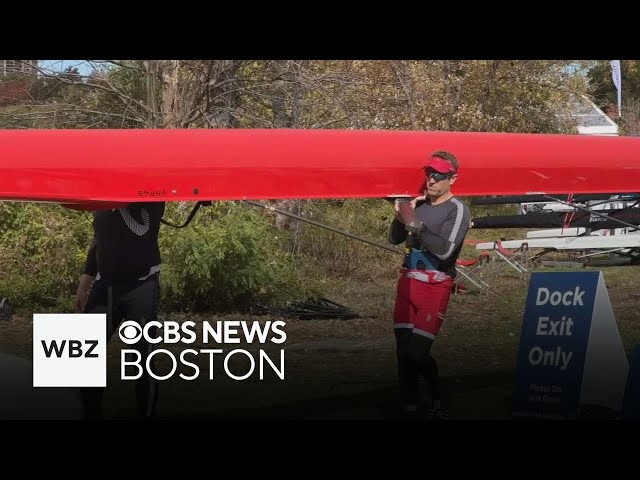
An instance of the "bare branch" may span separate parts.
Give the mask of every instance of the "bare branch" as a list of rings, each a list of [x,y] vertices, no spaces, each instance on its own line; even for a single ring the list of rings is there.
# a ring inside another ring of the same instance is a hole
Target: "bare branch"
[[[70,85],[75,85],[86,88],[91,88],[104,91],[117,96],[124,104],[131,103],[135,104],[148,113],[149,108],[143,103],[133,98],[129,95],[122,91],[117,87],[106,77],[100,79],[105,82],[110,88],[105,87],[101,85],[93,83],[74,80],[48,73],[40,67],[37,66],[32,68],[38,71],[46,78],[51,78]],[[72,75],[81,78],[91,78],[77,74]]]

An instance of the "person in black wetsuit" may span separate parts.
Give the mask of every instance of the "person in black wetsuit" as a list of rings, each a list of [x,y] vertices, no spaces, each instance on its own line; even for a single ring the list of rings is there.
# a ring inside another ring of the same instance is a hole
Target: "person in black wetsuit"
[[[75,310],[79,313],[107,313],[107,343],[123,320],[132,320],[138,322],[142,328],[146,322],[157,320],[159,297],[159,281],[161,260],[158,242],[160,223],[165,211],[165,202],[131,203],[127,207],[95,212],[93,221],[94,237],[90,247],[75,299]],[[135,383],[138,416],[143,417],[154,417],[158,396],[158,381],[149,376],[143,368],[143,374]],[[102,417],[102,399],[105,388],[95,387],[81,388],[86,419],[98,419]],[[154,347],[143,338],[133,346],[141,353],[140,365],[145,365],[147,357]],[[157,336],[156,328],[152,328],[149,332],[153,337]]]

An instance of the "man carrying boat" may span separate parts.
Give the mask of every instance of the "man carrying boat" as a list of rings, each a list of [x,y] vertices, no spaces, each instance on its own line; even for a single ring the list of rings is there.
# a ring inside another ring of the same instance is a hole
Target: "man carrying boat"
[[[76,313],[107,313],[107,343],[122,320],[135,320],[142,329],[147,322],[157,320],[159,297],[160,254],[158,242],[160,223],[165,211],[165,202],[133,203],[127,207],[95,212],[93,222],[94,236],[80,281],[75,300]],[[135,385],[138,416],[149,417],[154,416],[158,393],[158,381],[153,379],[145,369]],[[86,419],[97,419],[102,417],[102,404],[103,388],[93,387],[82,389]],[[141,355],[141,364],[145,364],[147,358],[154,347],[142,337],[134,346]],[[157,333],[155,327],[149,330],[154,338]]]
[[[409,202],[395,202],[395,218],[390,226],[389,242],[395,245],[406,242],[406,252],[397,289],[393,320],[397,346],[398,378],[405,412],[411,415],[418,411],[419,397],[419,377],[423,376],[429,384],[432,397],[432,407],[429,414],[434,419],[446,419],[448,415],[447,405],[441,391],[437,362],[431,354],[431,348],[444,319],[456,274],[456,261],[459,255],[470,224],[470,213],[468,207],[453,195],[451,188],[458,177],[458,161],[453,154],[443,151],[438,151],[431,154],[425,168],[426,178],[425,193]]]

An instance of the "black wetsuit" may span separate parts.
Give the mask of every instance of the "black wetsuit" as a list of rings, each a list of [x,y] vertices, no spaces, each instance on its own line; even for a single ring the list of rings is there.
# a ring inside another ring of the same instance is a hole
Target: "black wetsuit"
[[[165,210],[165,203],[134,203],[125,208],[94,212],[94,238],[85,263],[84,273],[96,277],[85,308],[85,313],[107,313],[107,342],[123,320],[134,320],[142,326],[149,321],[157,320],[159,296],[160,255],[158,241],[160,222]],[[145,373],[134,383],[139,416],[149,417],[154,415],[158,396],[158,382],[146,373],[146,359],[154,347],[143,339],[128,348],[136,348],[141,356],[140,365]],[[103,388],[84,388],[83,393],[86,418],[100,418],[102,413],[102,397],[104,392]],[[150,330],[151,336],[157,336],[155,329]]]

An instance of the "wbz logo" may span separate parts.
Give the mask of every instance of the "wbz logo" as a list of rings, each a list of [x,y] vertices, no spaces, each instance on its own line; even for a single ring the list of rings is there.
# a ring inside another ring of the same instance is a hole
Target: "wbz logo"
[[[33,327],[33,387],[106,387],[106,314],[34,314]]]
[[[62,340],[60,344],[55,340],[52,340],[48,346],[45,340],[40,340],[44,349],[46,358],[51,358],[52,354],[59,358],[63,357],[65,353],[65,345],[68,345],[68,356],[71,358],[77,358],[83,356],[87,358],[99,358],[98,353],[90,353],[95,349],[98,344],[98,340],[85,340],[83,344],[91,346],[87,351],[83,352],[82,348],[83,342],[79,340]]]

